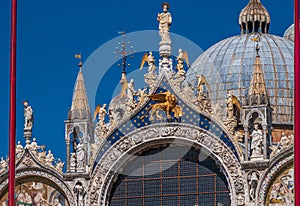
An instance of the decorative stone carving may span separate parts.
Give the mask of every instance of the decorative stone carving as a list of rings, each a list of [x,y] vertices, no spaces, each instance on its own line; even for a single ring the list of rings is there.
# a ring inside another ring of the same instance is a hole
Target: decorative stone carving
[[[239,194],[237,197],[237,205],[240,206],[245,205],[245,196],[243,194]]]
[[[29,154],[27,153],[24,160],[23,159],[22,164],[26,165],[27,167],[31,167],[33,164],[33,162]]]
[[[184,83],[180,92],[181,96],[182,96],[189,102],[194,102],[194,91],[191,84],[189,83],[185,84]]]
[[[62,162],[59,158],[58,162],[57,162],[55,167],[56,171],[57,171],[62,174],[62,171],[64,166],[64,162]]]
[[[99,122],[96,124],[95,131],[95,137],[96,141],[100,142],[101,141],[107,136],[109,129],[109,125],[105,124],[101,124],[103,123]]]
[[[129,149],[131,145],[131,141],[128,139],[126,139],[120,144],[118,149],[124,152],[128,150]]]
[[[8,164],[6,160],[5,161],[3,157],[2,156],[0,162],[1,166],[0,173],[2,173],[6,172],[8,168]]]
[[[294,137],[294,135],[292,134],[288,136],[286,136],[284,132],[283,132],[281,136],[281,139],[279,143],[277,144],[279,145],[274,145],[270,146],[270,148],[272,151],[271,156],[270,154],[271,158],[273,157],[280,152],[288,148],[293,145]]]

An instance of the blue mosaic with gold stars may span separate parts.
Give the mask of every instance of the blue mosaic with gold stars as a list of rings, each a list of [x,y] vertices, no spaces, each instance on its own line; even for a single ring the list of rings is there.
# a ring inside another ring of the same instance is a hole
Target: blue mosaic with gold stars
[[[187,124],[198,126],[203,129],[208,131],[218,137],[233,151],[237,158],[239,158],[236,150],[233,144],[228,137],[226,133],[217,123],[213,122],[210,118],[198,113],[192,109],[185,103],[181,99],[174,91],[171,87],[167,79],[164,76],[161,84],[155,93],[157,94],[169,91],[176,96],[177,100],[177,104],[182,107],[183,115],[180,120],[173,119],[173,121],[178,121]],[[114,132],[106,139],[106,143],[102,146],[94,164],[93,170],[94,169],[102,157],[108,149],[124,136],[133,131],[139,128],[153,124],[161,123],[163,122],[167,122],[166,116],[164,112],[159,113],[165,118],[161,119],[154,118],[154,120],[150,119],[150,114],[146,114],[145,118],[139,119],[145,115],[148,108],[152,105],[158,102],[150,100],[143,108],[140,108],[140,111],[124,124],[119,126],[117,130]]]

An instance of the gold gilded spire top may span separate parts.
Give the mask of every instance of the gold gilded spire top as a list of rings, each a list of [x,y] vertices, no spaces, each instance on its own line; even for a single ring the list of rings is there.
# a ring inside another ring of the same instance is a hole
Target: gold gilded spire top
[[[271,20],[270,17],[269,13],[267,10],[260,1],[261,0],[250,0],[246,7],[240,12],[239,20],[239,24],[241,29],[241,33],[244,34],[256,32],[263,33],[269,33],[269,28]]]
[[[78,65],[80,69],[79,70],[75,84],[74,88],[73,95],[72,103],[70,113],[71,111],[71,119],[77,118],[80,119],[86,119],[88,114],[90,113],[88,101],[87,97],[86,92],[82,70],[82,61],[81,54],[77,54],[76,53],[75,58],[80,59],[80,61]]]

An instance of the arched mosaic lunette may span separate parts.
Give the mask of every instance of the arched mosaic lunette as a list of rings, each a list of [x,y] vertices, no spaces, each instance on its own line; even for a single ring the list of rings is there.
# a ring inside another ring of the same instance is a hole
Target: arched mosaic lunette
[[[275,157],[270,164],[269,169],[265,171],[263,175],[261,176],[261,180],[258,185],[257,194],[257,205],[261,206],[265,206],[266,204],[266,198],[268,190],[275,176],[286,167],[291,164],[293,163],[294,158],[293,147],[290,147],[289,149],[282,152],[280,156],[279,154],[276,159]]]
[[[23,154],[16,164],[16,182],[23,179],[28,179],[28,177],[37,178],[43,180],[43,182],[47,182],[50,183],[49,186],[55,186],[52,188],[58,188],[62,193],[64,195],[70,206],[76,206],[75,199],[72,191],[69,187],[65,182],[63,176],[53,168],[50,167],[43,164],[39,161],[37,159],[29,150],[25,149]],[[8,172],[4,172],[0,177],[0,196],[3,196],[8,187]]]
[[[137,149],[137,148],[141,151],[153,145],[154,142],[157,145],[166,143],[170,140],[180,141],[184,142],[204,148],[209,154],[214,159],[221,165],[227,179],[230,188],[232,205],[245,205],[245,188],[241,166],[237,158],[226,144],[219,139],[219,138],[205,130],[195,126],[179,123],[170,123],[166,124],[162,123],[141,128],[125,136],[110,148],[101,159],[95,169],[90,182],[89,189],[90,193],[88,199],[90,206],[108,205],[108,193],[113,184],[114,178],[119,168],[130,159],[131,153],[135,154]]]
[[[60,192],[64,195],[70,206],[76,206],[76,205],[72,190],[64,182],[61,178],[59,178],[54,175],[47,172],[47,171],[36,168],[35,169],[34,167],[29,169],[21,171],[17,171],[16,176],[16,181],[22,180],[23,179],[30,180],[30,176],[32,178],[38,178],[43,180],[48,183],[51,183],[48,185],[54,188],[60,188]],[[6,180],[1,183],[0,188],[1,194],[2,194],[8,186],[8,178],[6,178]]]

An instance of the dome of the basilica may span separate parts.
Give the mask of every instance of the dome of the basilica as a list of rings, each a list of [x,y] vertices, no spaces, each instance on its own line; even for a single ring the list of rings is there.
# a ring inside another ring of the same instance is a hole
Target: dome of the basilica
[[[232,37],[215,44],[206,51],[193,63],[191,68],[187,73],[187,82],[196,82],[196,75],[204,75],[210,87],[210,97],[213,104],[223,104],[226,100],[227,92],[236,95],[241,101],[243,96],[247,95],[254,67],[256,54],[256,44],[255,39],[259,39],[259,43],[260,49],[259,53],[266,83],[270,103],[273,109],[273,122],[281,122],[292,123],[293,109],[293,90],[294,86],[293,81],[294,71],[293,64],[293,43],[281,37],[267,34],[252,33]]]
[[[294,32],[295,28],[293,23],[285,32],[284,34],[284,38],[286,39],[294,42]]]
[[[272,120],[274,123],[293,124],[293,118],[294,61],[293,52],[293,42],[285,38],[269,34],[270,18],[269,13],[259,0],[250,0],[246,7],[241,12],[239,18],[239,23],[241,31],[241,35],[228,38],[217,43],[208,49],[196,59],[187,73],[187,82],[194,83],[197,79],[197,75],[204,75],[209,86],[208,90],[212,105],[216,108],[224,107],[228,93],[234,94],[245,105],[243,101],[248,94],[250,85],[256,63],[256,56],[260,56],[260,61],[270,105],[273,110],[273,116]],[[226,111],[218,109],[219,115],[224,116]],[[258,54],[255,48],[259,48]]]

